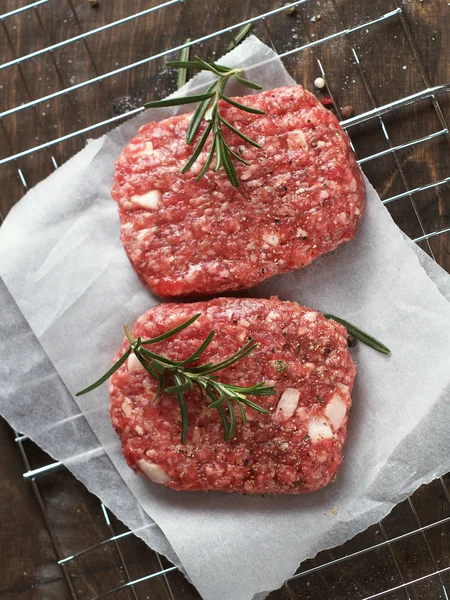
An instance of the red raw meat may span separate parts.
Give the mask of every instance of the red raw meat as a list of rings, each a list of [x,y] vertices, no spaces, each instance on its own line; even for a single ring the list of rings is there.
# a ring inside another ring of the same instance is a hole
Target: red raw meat
[[[121,239],[132,264],[139,275],[157,295],[169,297],[193,294],[216,294],[224,291],[248,288],[273,275],[303,267],[320,255],[333,250],[341,243],[352,239],[364,206],[364,183],[352,152],[347,134],[341,129],[335,116],[301,86],[280,88],[241,98],[240,102],[265,111],[265,115],[249,114],[222,102],[220,110],[226,119],[261,145],[261,149],[250,146],[229,130],[225,131],[226,142],[252,166],[235,163],[241,187],[233,188],[224,171],[209,170],[200,182],[194,181],[205,161],[210,145],[210,139],[192,169],[182,176],[181,171],[196,145],[186,146],[185,137],[191,115],[182,115],[144,125],[130,142],[117,162],[112,196],[118,202],[121,225]]]
[[[121,439],[124,454],[129,466],[156,482],[178,490],[217,490],[229,492],[294,494],[314,491],[326,485],[335,475],[341,462],[355,369],[347,347],[347,333],[344,327],[325,318],[318,312],[274,297],[269,300],[223,298],[191,304],[163,304],[147,312],[136,321],[133,331],[135,337],[151,338],[175,327],[200,311],[200,318],[179,334],[152,346],[152,350],[174,360],[183,360],[193,352],[213,328],[217,334],[201,359],[201,363],[220,361],[242,347],[251,336],[259,346],[238,363],[218,373],[220,381],[247,386],[263,381],[276,387],[276,395],[250,398],[270,411],[268,416],[246,407],[248,419],[245,427],[236,406],[237,427],[234,438],[225,442],[222,423],[216,409],[207,409],[208,399],[202,399],[198,391],[186,392],[189,426],[186,443],[180,444],[180,412],[175,395],[164,394],[153,404],[157,383],[142,367],[133,354],[111,378],[110,385],[112,423]],[[129,343],[125,341],[117,357],[123,353]]]

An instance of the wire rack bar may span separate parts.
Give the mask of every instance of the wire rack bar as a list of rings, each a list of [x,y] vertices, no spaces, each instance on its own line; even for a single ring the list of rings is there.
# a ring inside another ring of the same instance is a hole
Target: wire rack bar
[[[396,195],[383,200],[383,204],[387,204],[408,196],[431,189],[432,188],[441,186],[446,184],[450,182],[450,176],[441,180],[417,187],[413,189]]]
[[[138,533],[139,532],[156,526],[156,523],[152,523],[150,524],[138,529],[127,531],[121,534],[114,535],[98,543],[84,549],[70,556],[58,560],[58,564],[64,564],[76,559],[81,556],[89,552],[107,544],[113,542],[118,541],[125,538]]]
[[[387,149],[385,150],[361,159],[357,160],[357,163],[360,165],[395,152],[411,147],[448,134],[449,133],[448,129],[444,129],[428,135],[409,142],[404,143]]]
[[[128,579],[128,583],[131,588],[131,593],[134,599],[135,600],[139,600],[134,589],[134,585],[131,579],[128,568],[124,559],[123,554],[117,542],[117,540],[113,540],[114,545],[117,553],[120,559],[123,571]],[[111,533],[114,533],[113,529],[108,513],[107,509],[102,502],[101,507],[103,515],[105,519],[107,526]]]
[[[289,8],[301,5],[311,1],[312,0],[297,0],[290,4],[267,12],[201,37],[190,41],[127,65],[82,82],[50,94],[0,113],[1,118],[55,98],[60,96],[104,80],[111,77],[125,72],[186,48],[202,43],[225,33],[230,32],[245,25],[265,19]]]
[[[35,147],[18,153],[7,158],[0,159],[0,165],[4,164],[11,161],[28,155],[46,148],[48,148],[57,144],[91,131],[100,127],[105,126],[142,112],[144,107],[135,109],[124,114],[115,116],[99,123],[86,127],[56,139],[49,142],[46,142]]]
[[[342,128],[347,128],[361,124],[372,119],[393,111],[399,108],[404,107],[419,101],[431,98],[433,98],[438,95],[450,91],[450,82],[429,88],[379,107],[343,121],[341,123]]]
[[[14,113],[36,105],[40,103],[68,93],[74,90],[91,84],[138,65],[201,42],[230,30],[230,28],[224,28],[214,34],[210,34],[196,40],[181,45],[153,56],[131,64],[70,87],[18,106],[0,113],[0,119]],[[0,159],[0,165],[5,164],[54,145],[134,115],[144,110],[143,106],[78,130],[23,151]],[[424,99],[439,93],[450,90],[450,83],[428,89],[408,97],[369,111],[340,123],[344,128],[352,126],[416,101],[420,98]],[[278,56],[283,57],[295,52],[299,52],[338,37],[344,36],[377,23],[398,14],[402,9],[396,9],[378,18],[339,32],[333,35],[299,47]],[[247,23],[253,22],[257,19],[262,19],[286,9],[282,7],[245,21],[231,27],[233,29]],[[299,0],[290,6],[294,6],[311,0]],[[268,59],[267,63],[275,59]]]
[[[450,233],[450,227],[432,232],[416,238],[413,241],[417,243],[424,241],[429,239],[446,233]]]
[[[7,18],[37,7],[50,1],[51,0],[38,0],[22,7],[13,10],[3,14],[0,14],[0,20],[3,20]]]
[[[178,570],[179,569],[175,566],[169,567],[158,572],[130,581],[125,584],[116,587],[100,595],[94,597],[92,600],[99,600],[119,591],[133,586],[143,582],[148,581],[155,578]]]
[[[445,573],[450,571],[450,566],[440,569],[434,572],[399,585],[377,593],[363,598],[360,600],[375,600],[389,594],[391,594],[397,591],[403,590],[411,586],[436,576],[438,577]]]
[[[391,18],[396,15],[400,14],[402,10],[400,7],[377,18],[360,24],[351,28],[347,28],[345,29],[330,35],[313,41],[285,52],[278,54],[280,59],[305,50],[310,49],[336,39],[356,32],[367,27],[371,26]]]
[[[30,484],[32,488],[46,527],[49,537],[54,549],[57,559],[61,558],[61,553],[58,541],[53,529],[38,486],[34,480],[30,480]],[[61,570],[71,598],[73,600],[78,600],[76,593],[69,575],[64,565],[61,565]],[[22,460],[26,469],[30,470],[30,464],[25,450],[21,444],[18,445]],[[16,438],[19,434],[14,431]]]
[[[369,546],[360,550],[316,566],[295,574],[288,581],[303,577],[322,570],[328,567],[337,565],[370,552],[378,550],[395,543],[414,536],[421,533],[446,524],[450,522],[450,517],[445,518],[440,520],[405,533],[395,537],[386,540],[377,544]]]
[[[296,574],[291,577],[289,581],[303,577],[317,572],[329,567],[334,566],[363,555],[381,549],[385,547],[435,528],[450,523],[450,516],[440,520],[397,536],[367,547],[363,549],[316,566]],[[109,543],[120,540],[133,534],[140,530],[136,530],[135,532],[129,531],[113,536],[75,554],[59,560],[57,564],[65,564],[89,552]],[[141,529],[156,526],[153,523]]]
[[[131,15],[89,31],[61,41],[52,45],[35,51],[23,56],[14,59],[6,63],[0,64],[0,70],[19,64],[25,61],[55,50],[78,41],[83,40],[91,36],[109,29],[139,18],[172,5],[182,2],[182,0],[169,0],[161,4]]]
[[[23,478],[27,480],[29,479],[33,480],[41,475],[48,474],[64,467],[64,463],[57,461],[44,466],[33,470],[26,471],[23,475]]]

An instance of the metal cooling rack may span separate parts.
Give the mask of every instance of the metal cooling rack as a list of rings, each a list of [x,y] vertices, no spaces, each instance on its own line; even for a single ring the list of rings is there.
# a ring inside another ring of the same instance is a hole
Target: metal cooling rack
[[[354,70],[364,85],[371,107],[362,113],[340,122],[352,137],[355,128],[376,124],[384,137],[386,148],[357,160],[364,167],[382,157],[391,156],[404,187],[404,191],[383,200],[389,207],[406,197],[417,218],[422,233],[413,240],[425,243],[425,249],[434,257],[430,239],[450,233],[450,225],[428,233],[424,228],[416,200],[421,193],[439,188],[450,181],[450,175],[416,186],[410,186],[403,166],[398,157],[399,152],[441,138],[450,143],[449,129],[439,102],[440,95],[450,92],[450,81],[432,88],[401,6],[374,19],[362,19],[355,26],[339,30],[317,39],[312,35],[300,45],[279,50],[277,42],[271,34],[271,20],[291,7],[314,4],[315,0],[298,0],[236,23],[231,23],[225,28],[80,82],[0,112],[0,120],[8,116],[25,114],[60,96],[70,97],[76,91],[99,82],[125,75],[143,65],[178,52],[186,46],[195,46],[237,30],[248,23],[262,24],[273,48],[285,59],[304,53],[313,53],[318,69],[327,83],[327,90],[334,101],[335,95],[321,59],[316,53],[323,44],[344,44],[351,53]],[[295,599],[332,597],[329,592],[315,592],[322,584],[341,581],[346,591],[335,589],[334,596],[351,600],[400,599],[422,598],[426,600],[441,598],[450,600],[450,563],[442,561],[431,538],[433,532],[440,531],[444,537],[446,525],[450,525],[450,494],[445,477],[431,484],[446,507],[441,512],[448,515],[423,524],[424,518],[413,497],[402,503],[408,505],[412,519],[407,530],[397,535],[389,535],[391,515],[363,534],[356,537],[357,543],[347,544],[330,552],[321,553],[313,560],[306,561],[280,592],[275,592],[270,597]],[[168,576],[177,571],[176,567],[163,567],[163,559],[157,555],[159,568],[141,577],[132,577],[120,546],[123,540],[134,538],[132,531],[115,532],[109,512],[102,504],[100,511],[111,534],[98,543],[68,556],[63,555],[41,492],[42,481],[64,468],[63,463],[53,462],[36,469],[31,469],[25,445],[31,443],[26,437],[16,434],[16,441],[25,465],[24,479],[29,480],[40,508],[70,595],[75,600],[81,599],[69,571],[70,564],[100,548],[114,545],[118,554],[123,583],[91,598],[120,597],[123,590],[129,590],[133,599],[138,600],[142,583],[161,578],[165,580],[168,595],[172,600],[182,597],[173,590]],[[394,23],[409,49],[410,59],[419,73],[423,86],[417,93],[377,106],[357,47],[352,44],[352,34],[363,31],[368,32],[375,27],[390,26]],[[391,113],[425,101],[431,102],[440,127],[428,134],[396,145],[391,139],[385,122]],[[139,12],[0,64],[0,69],[17,68],[37,57],[64,48],[70,49],[92,36],[98,36],[127,22],[138,20],[153,12],[167,10],[183,0],[170,0]],[[21,158],[62,145],[69,140],[115,123],[142,111],[144,107],[136,107],[121,114],[86,126],[0,158],[0,166],[10,162],[24,186],[28,188],[27,177],[20,165]],[[362,558],[365,572],[378,560],[384,551],[393,571],[390,579],[358,585],[358,577],[364,578],[357,564]],[[428,568],[422,573],[408,573],[399,557],[399,549],[407,540],[413,540],[418,554],[427,557]],[[11,18],[58,0],[39,0],[0,15],[0,29]],[[350,581],[342,579],[339,568],[350,569]],[[57,162],[50,149],[49,159],[55,169]],[[189,591],[189,598],[197,598],[194,591]],[[338,104],[334,102],[336,110],[340,117]],[[337,3],[331,0],[338,12]]]

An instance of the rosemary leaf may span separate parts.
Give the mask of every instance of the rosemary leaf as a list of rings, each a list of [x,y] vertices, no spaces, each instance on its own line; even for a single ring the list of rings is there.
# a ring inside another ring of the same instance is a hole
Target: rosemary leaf
[[[222,94],[222,100],[224,100],[233,106],[237,108],[239,108],[245,112],[249,112],[255,115],[263,115],[265,114],[263,110],[259,110],[259,108],[253,108],[253,106],[248,106],[230,98],[224,94]]]
[[[215,146],[216,159],[215,172],[219,171],[220,168],[224,162],[224,156],[222,140],[221,136],[217,135],[214,142]],[[225,170],[226,168],[224,164]]]
[[[251,401],[247,398],[243,399],[241,397],[241,402],[252,408],[258,412],[268,415],[271,414],[267,410],[255,403]]]
[[[212,330],[207,337],[195,352],[186,359],[177,364],[180,366],[194,362],[198,360],[203,352],[204,352],[211,342],[215,334],[215,330]]]
[[[251,31],[253,28],[253,23],[249,23],[249,24],[244,25],[230,42],[227,47],[227,51],[230,51],[243,41]]]
[[[198,144],[189,160],[186,164],[182,170],[182,174],[188,171],[193,165],[197,159],[200,154],[211,131],[212,127],[212,123],[209,123],[204,132]]]
[[[126,350],[126,351],[118,361],[100,378],[95,382],[86,388],[76,394],[76,396],[80,396],[85,394],[89,392],[98,387],[108,380],[114,372],[118,370],[125,362],[129,356],[131,352],[131,347]]]
[[[236,403],[240,411],[242,419],[243,425],[245,426],[247,422],[247,416],[244,408],[241,401],[237,399],[236,398]]]
[[[221,76],[223,72],[216,64],[211,61],[209,62],[205,61],[199,57],[197,55],[195,58],[198,63],[204,68],[207,70],[209,70],[219,77]]]
[[[241,77],[237,74],[235,74],[235,77],[237,81],[246,87],[248,87],[252,89],[260,91],[263,89],[260,85],[256,83]]]
[[[225,412],[222,406],[218,406],[217,409],[221,419],[223,425],[224,431],[224,438],[227,442],[229,438],[229,430],[228,421],[227,421]]]
[[[182,422],[182,428],[180,441],[182,444],[185,442],[187,435],[189,425],[188,416],[188,411],[186,402],[183,391],[176,394],[180,409],[181,416]]]
[[[204,117],[210,103],[210,99],[207,99],[199,104],[192,117],[190,121],[188,129],[186,135],[186,143],[190,144],[193,140]],[[217,84],[215,81],[208,89],[206,93],[210,93],[214,91]],[[205,138],[202,142],[201,150],[207,138]]]
[[[205,374],[211,374],[219,370],[221,370],[230,366],[248,354],[255,348],[257,347],[257,344],[252,341],[254,340],[249,340],[242,348],[229,357],[213,365],[204,371]]]
[[[181,60],[167,61],[166,65],[171,68],[191,70],[206,70],[210,71],[210,68],[203,67],[195,60],[183,60],[179,59]],[[186,41],[185,43],[187,43],[187,39]]]
[[[253,140],[252,140],[232,125],[226,120],[222,117],[220,117],[220,121],[228,128],[245,141],[251,145],[258,148],[262,148],[261,147],[258,143]]]
[[[155,379],[159,381],[161,373],[160,373],[154,368],[154,364],[153,363],[149,363],[145,361],[140,352],[138,349],[134,349],[134,353],[136,357],[141,364],[148,373]]]
[[[160,364],[168,367],[172,366],[177,365],[177,362],[166,358],[152,352],[140,345],[139,348],[139,352],[146,358],[153,360],[155,364],[159,363]]]
[[[339,317],[332,315],[328,314],[324,314],[324,318],[331,319],[341,324],[346,328],[348,333],[365,344],[369,346],[379,352],[385,355],[390,355],[391,351],[383,344],[378,340],[369,334],[366,333],[354,325]]]
[[[261,110],[245,105],[234,100],[230,98],[224,94],[222,94],[221,98],[228,103],[246,112],[248,112],[254,114],[265,114],[265,112]]]
[[[229,423],[228,440],[232,439],[235,433],[236,425],[236,418],[233,405],[232,404],[229,398],[226,398],[225,401],[227,405],[229,413]]]
[[[235,159],[239,161],[248,166],[250,166],[250,164],[249,162],[245,160],[232,150],[232,149],[225,141],[224,144],[226,148],[231,155],[235,157]]]
[[[176,393],[183,392],[187,390],[191,387],[189,382],[187,381],[183,383],[182,383],[172,386],[167,387],[164,391],[167,393]]]
[[[214,94],[212,93],[207,93],[203,94],[173,98],[169,98],[162,100],[154,101],[144,104],[144,107],[147,108],[168,107],[186,104],[199,102],[211,98]]]
[[[176,334],[185,329],[194,322],[201,316],[201,313],[198,313],[180,325],[160,335],[148,340],[141,341],[141,345],[147,345],[157,343],[163,340]]]
[[[200,181],[203,177],[208,169],[213,159],[214,155],[215,144],[213,143],[212,142],[211,146],[207,159],[202,169],[196,179],[196,181]]]
[[[177,80],[177,88],[179,89],[185,85],[187,81],[187,71],[186,67],[182,67],[178,69]],[[189,62],[190,50],[190,45],[181,50],[180,55],[180,61],[181,63],[185,62]],[[191,38],[187,38],[184,42],[184,44],[188,44],[191,42]]]

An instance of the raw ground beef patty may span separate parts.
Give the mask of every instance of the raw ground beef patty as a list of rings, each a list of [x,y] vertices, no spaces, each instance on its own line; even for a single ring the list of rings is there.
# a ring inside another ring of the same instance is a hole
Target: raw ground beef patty
[[[220,361],[242,347],[251,336],[259,346],[234,366],[218,372],[220,381],[249,387],[263,381],[276,387],[276,395],[249,397],[271,413],[266,415],[246,407],[248,420],[245,426],[236,406],[237,427],[233,439],[225,442],[223,427],[217,410],[207,408],[208,400],[203,400],[198,391],[186,392],[189,420],[189,428],[185,444],[180,443],[180,413],[176,396],[164,394],[153,403],[157,386],[133,354],[110,379],[111,421],[121,439],[125,457],[130,467],[154,481],[178,490],[218,490],[227,492],[296,494],[317,490],[333,479],[341,462],[355,369],[347,347],[347,333],[344,327],[325,318],[318,312],[274,297],[269,300],[224,298],[189,304],[162,304],[137,319],[133,331],[134,337],[151,338],[177,326],[199,312],[200,318],[180,333],[152,346],[152,350],[174,360],[183,360],[193,352],[214,328],[216,335],[202,357],[200,363]],[[118,357],[124,352],[128,344],[124,342]]]
[[[232,124],[261,145],[261,149],[250,146],[226,128],[224,137],[232,148],[252,165],[248,166],[235,161],[240,188],[233,188],[222,168],[218,173],[210,169],[199,183],[194,180],[205,162],[210,139],[191,170],[182,176],[182,170],[204,129],[204,124],[192,145],[186,146],[185,137],[191,115],[182,115],[144,125],[130,142],[117,162],[112,196],[118,202],[121,225],[121,238],[132,265],[154,293],[167,297],[194,294],[216,294],[224,291],[248,288],[273,275],[303,267],[320,255],[333,250],[341,243],[352,239],[364,205],[364,185],[347,137],[333,114],[322,106],[315,97],[300,86],[277,89],[241,98],[240,102],[265,111],[265,115],[250,114],[224,103],[220,109],[223,116]]]

